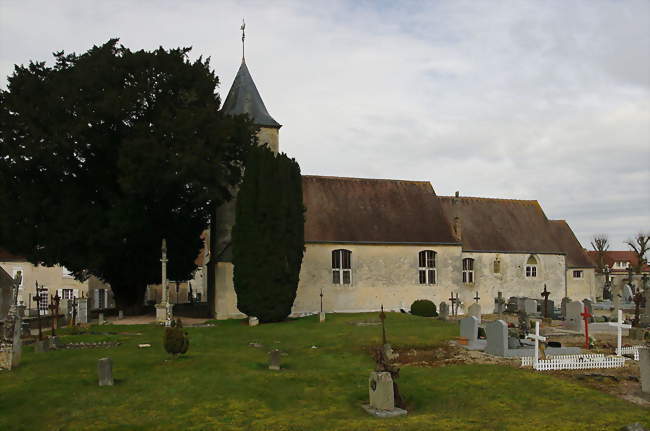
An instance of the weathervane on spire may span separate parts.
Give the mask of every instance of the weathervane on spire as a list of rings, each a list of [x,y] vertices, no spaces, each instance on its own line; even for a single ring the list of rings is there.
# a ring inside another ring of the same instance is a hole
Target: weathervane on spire
[[[245,29],[246,25],[244,19],[242,19],[242,24],[240,28],[240,29],[242,32],[242,60],[244,60],[244,56],[245,40]]]

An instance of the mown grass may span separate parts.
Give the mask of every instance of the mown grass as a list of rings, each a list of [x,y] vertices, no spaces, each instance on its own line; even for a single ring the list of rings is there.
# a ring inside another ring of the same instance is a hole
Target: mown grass
[[[218,322],[214,328],[187,328],[191,339],[189,354],[174,361],[162,349],[162,328],[151,326],[93,326],[92,331],[139,333],[143,335],[70,335],[61,337],[63,342],[120,340],[120,347],[109,349],[55,351],[37,355],[27,346],[19,369],[0,373],[0,430],[347,430],[611,430],[636,421],[650,425],[649,411],[614,397],[552,376],[514,368],[491,365],[459,365],[435,368],[403,367],[399,383],[410,409],[408,417],[380,420],[368,416],[359,406],[367,400],[367,377],[373,366],[368,347],[380,344],[380,326],[357,326],[349,323],[376,318],[376,314],[328,315],[326,323],[319,324],[316,316],[250,328],[237,321]],[[458,333],[456,324],[399,314],[389,313],[387,321],[388,339],[395,345],[423,347],[439,345]],[[115,387],[97,387],[96,360],[108,356],[114,359]],[[274,372],[267,370],[267,351],[276,347],[289,354],[283,357],[283,371]],[[152,348],[138,350],[137,343],[152,343]],[[250,342],[262,343],[264,348],[249,347]]]

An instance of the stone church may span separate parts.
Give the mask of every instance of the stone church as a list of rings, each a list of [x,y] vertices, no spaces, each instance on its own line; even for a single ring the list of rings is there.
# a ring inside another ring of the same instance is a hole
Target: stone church
[[[482,198],[459,196],[437,196],[430,182],[383,179],[351,178],[303,175],[303,197],[306,210],[305,235],[306,249],[300,274],[300,281],[292,312],[296,316],[320,311],[320,294],[323,293],[323,307],[325,312],[348,312],[377,311],[382,304],[387,310],[408,309],[415,299],[428,299],[439,305],[457,293],[465,309],[478,298],[484,312],[492,312],[495,298],[500,290],[504,297],[523,296],[538,298],[546,285],[557,304],[565,295],[574,299],[595,298],[595,271],[593,265],[565,220],[548,220],[538,201]],[[217,224],[214,228],[216,246],[208,264],[215,265],[214,308],[218,319],[242,317],[236,306],[236,296],[233,285],[231,238],[235,204],[234,200],[218,208]],[[222,108],[227,115],[248,114],[259,127],[258,141],[278,153],[280,124],[268,113],[244,60],[241,65]]]

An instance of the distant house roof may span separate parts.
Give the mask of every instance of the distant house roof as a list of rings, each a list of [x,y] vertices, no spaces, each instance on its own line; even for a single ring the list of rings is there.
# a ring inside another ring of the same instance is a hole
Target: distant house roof
[[[449,223],[453,225],[455,217],[459,217],[460,221],[463,250],[470,251],[484,251],[530,253],[541,253],[564,254],[563,250],[556,240],[550,224],[538,202],[534,200],[519,200],[467,197],[461,197],[441,196],[436,198],[441,204]]]
[[[618,251],[607,250],[603,257],[603,263],[611,268],[613,272],[625,272],[625,269],[613,268],[615,262],[629,262],[632,267],[635,267],[638,263],[638,259],[636,255],[632,250]],[[586,252],[589,257],[596,266],[598,266],[599,255],[597,251],[590,250]],[[650,272],[650,265],[645,265],[642,269],[643,272]]]
[[[572,268],[591,268],[596,267],[582,246],[565,220],[550,220],[550,227],[560,247],[566,254],[566,259],[567,267]]]
[[[0,248],[0,261],[24,261],[27,260],[23,257],[15,255],[2,248]]]
[[[304,206],[306,207],[305,242],[405,243],[457,243],[453,236],[449,225],[437,200],[431,198],[434,192],[430,182],[317,176],[302,176]]]
[[[277,128],[282,126],[271,117],[266,108],[244,61],[242,63],[239,69],[224,103],[221,111],[226,114],[233,115],[248,114],[256,125]]]

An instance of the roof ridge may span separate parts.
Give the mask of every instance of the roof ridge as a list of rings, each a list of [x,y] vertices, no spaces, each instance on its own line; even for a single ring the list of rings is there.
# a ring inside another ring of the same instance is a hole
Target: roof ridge
[[[316,175],[302,175],[303,178],[319,178],[334,179],[350,181],[385,181],[402,182],[409,183],[426,184],[431,185],[430,181],[420,180],[405,180],[401,179],[379,178],[373,178],[351,177],[332,176]]]
[[[436,197],[443,198],[463,199],[482,200],[500,201],[513,202],[530,202],[535,203],[539,206],[539,201],[536,199],[523,199],[501,198],[482,197],[470,196],[449,196],[439,195]]]

